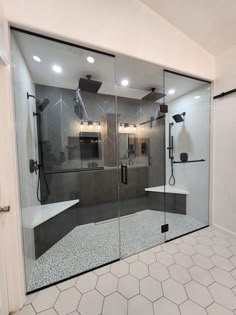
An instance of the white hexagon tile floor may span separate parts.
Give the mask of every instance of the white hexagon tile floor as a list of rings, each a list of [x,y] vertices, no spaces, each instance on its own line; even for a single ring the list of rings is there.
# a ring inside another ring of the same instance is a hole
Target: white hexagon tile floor
[[[96,270],[27,296],[25,306],[14,315],[147,315],[231,315],[236,315],[236,238],[212,227],[204,229],[129,257],[115,263]]]

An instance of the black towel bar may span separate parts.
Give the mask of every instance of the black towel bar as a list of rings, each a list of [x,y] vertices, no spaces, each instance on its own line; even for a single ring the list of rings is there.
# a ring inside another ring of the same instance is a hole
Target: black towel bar
[[[236,89],[233,89],[226,92],[223,92],[220,94],[213,97],[213,99],[215,99],[223,97],[233,93],[236,93]]]
[[[174,161],[175,164],[180,164],[180,163],[184,164],[189,163],[202,162],[206,161],[203,159],[199,159],[201,160],[190,160],[185,162],[183,161]]]

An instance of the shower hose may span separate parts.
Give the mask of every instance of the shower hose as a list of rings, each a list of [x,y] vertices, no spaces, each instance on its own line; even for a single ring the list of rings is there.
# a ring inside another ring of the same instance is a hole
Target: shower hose
[[[174,171],[174,167],[173,158],[171,158],[171,174],[169,180],[169,184],[170,186],[174,186],[176,181],[175,182]]]

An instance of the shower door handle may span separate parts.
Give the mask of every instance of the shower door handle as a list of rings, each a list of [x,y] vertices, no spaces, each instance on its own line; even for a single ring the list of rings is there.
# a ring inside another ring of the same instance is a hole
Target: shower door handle
[[[124,165],[121,165],[121,183],[125,184],[126,186],[128,183],[128,175],[127,173],[128,167]]]

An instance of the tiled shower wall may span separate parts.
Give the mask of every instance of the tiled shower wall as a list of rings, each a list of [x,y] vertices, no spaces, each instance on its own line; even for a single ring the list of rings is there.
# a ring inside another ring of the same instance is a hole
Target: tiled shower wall
[[[82,118],[86,120],[101,121],[103,124],[101,131],[102,137],[102,157],[98,166],[108,166],[116,169],[97,170],[86,172],[69,172],[69,169],[78,170],[81,166],[80,159],[69,161],[67,148],[68,142],[68,136],[78,136],[80,131],[85,131],[80,129],[80,119],[75,112],[74,107],[75,90],[65,89],[40,85],[36,85],[36,95],[40,98],[48,97],[50,101],[49,105],[42,114],[43,136],[43,140],[49,140],[51,144],[52,164],[45,170],[49,172],[47,177],[50,188],[50,196],[48,202],[54,202],[71,199],[79,198],[80,202],[79,207],[108,202],[117,201],[117,194],[109,194],[109,190],[117,191],[117,183],[120,177],[111,173],[117,169],[115,157],[111,156],[112,160],[106,159],[106,164],[104,165],[104,156],[111,154],[105,150],[110,146],[111,152],[114,152],[115,138],[115,129],[105,125],[104,116],[107,121],[112,120],[112,125],[116,124],[115,120],[116,106],[114,96],[83,92],[81,94],[85,107],[87,115]],[[148,165],[148,157],[144,156],[146,164],[142,166],[142,171],[137,169],[129,170],[129,183],[125,190],[122,191],[122,198],[126,199],[142,197],[145,193],[144,188],[152,186],[164,185],[164,168],[164,121],[155,121],[151,129],[149,124],[140,126],[139,124],[158,114],[159,103],[144,102],[134,99],[119,97],[117,99],[117,110],[119,122],[124,123],[132,123],[137,125],[136,137],[150,138],[150,149],[148,153],[151,155],[151,160]],[[60,163],[60,152],[64,152],[65,160]],[[61,174],[55,173],[54,170],[61,170],[66,173]],[[101,183],[92,189],[93,185],[95,181]],[[95,126],[90,131],[98,131]],[[104,131],[107,127],[106,138],[104,135]],[[143,178],[135,178],[141,174]],[[100,197],[95,191],[100,191]],[[114,181],[107,180],[112,177]],[[87,192],[83,191],[86,186]]]

